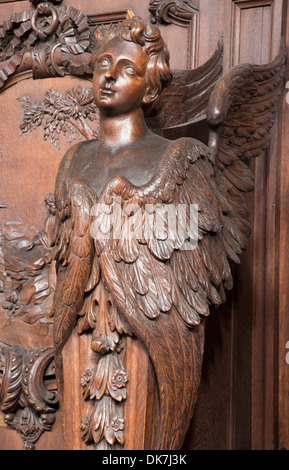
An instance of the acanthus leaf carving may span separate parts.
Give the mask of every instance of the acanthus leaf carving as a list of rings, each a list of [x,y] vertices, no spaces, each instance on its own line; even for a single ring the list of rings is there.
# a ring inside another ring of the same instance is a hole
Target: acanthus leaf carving
[[[0,410],[4,415],[5,422],[19,433],[23,440],[25,450],[31,450],[35,448],[35,444],[43,432],[50,431],[55,420],[55,413],[58,406],[58,398],[55,380],[55,375],[53,371],[54,353],[53,348],[42,348],[33,351],[27,350],[23,347],[19,345],[10,346],[0,342]],[[48,373],[50,378],[49,390],[45,384]],[[51,375],[54,375],[54,387],[51,383]]]

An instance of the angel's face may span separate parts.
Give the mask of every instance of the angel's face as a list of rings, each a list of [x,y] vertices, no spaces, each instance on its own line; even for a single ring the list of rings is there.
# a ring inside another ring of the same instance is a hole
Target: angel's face
[[[94,73],[93,87],[96,103],[100,110],[108,113],[114,115],[126,114],[140,108],[142,104],[148,101],[148,89],[146,73],[148,60],[148,56],[143,50],[141,46],[132,42],[125,41],[119,37],[114,38],[105,43],[100,52],[96,61]]]

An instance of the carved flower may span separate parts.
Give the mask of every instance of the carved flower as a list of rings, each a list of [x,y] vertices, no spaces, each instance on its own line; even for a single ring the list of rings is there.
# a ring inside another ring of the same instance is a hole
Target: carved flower
[[[86,387],[90,384],[92,376],[92,372],[91,370],[88,370],[84,371],[81,377],[81,386],[85,388]]]
[[[117,370],[113,375],[111,382],[111,386],[114,390],[119,389],[125,387],[128,380],[128,374],[123,370]]]
[[[81,422],[80,429],[82,439],[86,442],[89,442],[90,440],[90,422],[91,420],[89,416],[85,416],[82,420]]]
[[[86,432],[89,426],[90,422],[90,418],[89,416],[85,416],[82,420],[81,422],[81,426],[80,427],[82,432]]]
[[[114,417],[111,423],[111,425],[113,428],[115,432],[121,431],[124,430],[124,419],[118,417]]]
[[[88,124],[88,120],[99,122],[99,111],[93,99],[92,88],[77,87],[70,90],[63,94],[51,89],[46,92],[43,102],[33,103],[30,97],[26,96],[18,98],[24,109],[24,116],[22,124],[19,126],[23,134],[34,129],[38,126],[43,125],[44,131],[44,139],[49,140],[59,151],[60,147],[59,135],[66,135],[67,142],[72,142],[77,137],[82,138],[83,136],[90,139],[97,136],[97,130],[93,130]]]
[[[18,300],[17,292],[13,291],[12,292],[8,292],[5,296],[6,301],[2,304],[3,309],[9,310],[8,311],[8,316],[12,316],[20,307],[21,306],[17,304]]]

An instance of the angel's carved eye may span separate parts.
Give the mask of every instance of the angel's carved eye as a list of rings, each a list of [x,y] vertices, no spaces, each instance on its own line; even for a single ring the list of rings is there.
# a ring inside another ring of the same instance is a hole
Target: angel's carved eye
[[[105,68],[109,66],[109,62],[110,63],[108,58],[107,57],[103,57],[98,60],[97,64],[99,67],[100,68]]]
[[[129,75],[135,76],[136,74],[137,76],[137,72],[135,68],[131,66],[126,66],[125,68],[125,72]]]

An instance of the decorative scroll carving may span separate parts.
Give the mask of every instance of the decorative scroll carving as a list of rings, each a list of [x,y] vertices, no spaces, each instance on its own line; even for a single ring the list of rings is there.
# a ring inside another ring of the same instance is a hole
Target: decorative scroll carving
[[[53,361],[53,348],[41,348],[35,351],[27,351],[20,345],[9,346],[0,342],[0,407],[1,411],[5,416],[5,422],[19,433],[24,442],[24,449],[29,450],[33,449],[37,441],[43,432],[50,431],[55,419],[55,412],[57,408],[58,402]]]
[[[153,24],[158,22],[168,24],[172,23],[176,24],[180,26],[188,26],[192,20],[194,16],[199,12],[198,8],[189,0],[150,0],[149,10],[152,15],[152,19],[151,20]]]

